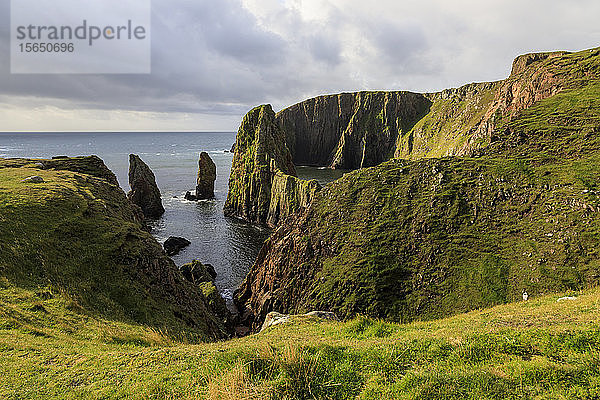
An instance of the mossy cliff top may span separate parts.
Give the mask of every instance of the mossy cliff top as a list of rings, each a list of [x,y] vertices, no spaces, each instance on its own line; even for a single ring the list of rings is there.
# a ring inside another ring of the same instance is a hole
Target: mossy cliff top
[[[50,295],[68,298],[73,310],[88,315],[96,315],[113,320],[143,323],[173,334],[184,331],[200,339],[212,339],[224,337],[226,332],[210,311],[199,289],[186,281],[155,239],[142,229],[142,217],[139,209],[128,201],[111,173],[98,157],[82,157],[73,159],[47,160],[0,160],[0,279],[10,286],[30,291],[48,291]],[[30,176],[39,176],[44,180],[40,183],[22,181]]]

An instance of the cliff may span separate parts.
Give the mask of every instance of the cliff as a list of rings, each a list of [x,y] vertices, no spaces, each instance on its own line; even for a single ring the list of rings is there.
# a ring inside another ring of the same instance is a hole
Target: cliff
[[[49,160],[34,160],[20,159],[0,160],[0,280],[5,285],[30,291],[46,291],[50,297],[68,297],[71,310],[112,320],[146,324],[173,335],[185,331],[187,336],[206,340],[227,337],[228,330],[216,317],[199,289],[185,280],[171,259],[166,256],[159,243],[143,229],[140,209],[129,202],[124,193],[116,183],[116,178],[98,157],[80,157],[71,159]],[[32,176],[43,178],[39,183],[23,180]]]
[[[307,100],[280,111],[276,117],[286,135],[286,143],[296,165],[326,166],[331,168],[354,169],[376,165],[393,157],[415,159],[457,155],[466,156],[473,154],[490,143],[497,124],[503,120],[510,120],[535,103],[600,75],[597,64],[598,48],[575,53],[559,52],[528,54],[515,59],[510,76],[504,81],[469,84],[458,88],[423,94],[393,91],[385,92],[361,92],[322,96]]]
[[[387,160],[393,156],[398,137],[410,131],[413,125],[428,112],[431,103],[426,96],[408,92],[359,92],[317,97],[292,106],[277,113],[277,120],[286,134],[286,143],[291,152],[295,165],[327,166],[333,168],[354,169],[373,166]]]
[[[285,135],[278,124],[271,106],[264,105],[251,110],[244,118],[236,136],[235,150],[229,182],[229,190],[224,209],[225,215],[237,217],[252,222],[274,226],[291,212],[308,205],[311,197],[318,188],[318,184],[314,181],[309,183],[295,178],[296,174],[295,168],[285,142]]]
[[[600,80],[597,73],[600,62],[599,51],[594,50],[571,54],[563,53],[517,58],[511,79],[500,83],[477,84],[433,95],[430,113],[413,127],[412,149],[405,154],[407,158],[445,153],[472,154],[478,158],[449,157],[440,159],[392,160],[378,166],[349,173],[318,193],[306,211],[287,220],[267,241],[250,272],[236,294],[236,301],[249,324],[258,329],[267,312],[300,313],[316,309],[332,311],[345,318],[360,314],[400,321],[432,318],[519,299],[524,290],[534,297],[549,292],[589,287],[598,284],[600,255],[595,249],[600,236],[600,200],[597,195],[600,178],[596,172],[600,166]],[[447,144],[438,144],[431,132],[468,132],[460,139],[451,136]],[[449,120],[434,115],[454,115]],[[470,118],[468,108],[478,111]]]

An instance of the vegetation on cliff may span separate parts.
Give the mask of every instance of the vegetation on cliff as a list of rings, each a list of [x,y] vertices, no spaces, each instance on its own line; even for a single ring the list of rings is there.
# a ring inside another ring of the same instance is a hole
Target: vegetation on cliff
[[[139,209],[128,201],[124,193],[116,184],[116,178],[97,157],[83,157],[74,159],[48,160],[0,160],[0,277],[3,293],[19,292],[23,297],[59,302],[75,313],[117,321],[141,323],[174,335],[184,332],[191,338],[207,340],[226,337],[226,329],[212,313],[200,289],[184,280],[171,259],[166,256],[160,245],[142,226],[143,217]],[[15,306],[10,301],[19,299],[8,296],[2,306],[8,316],[13,315],[17,324],[26,324],[33,329],[44,328],[12,311]],[[22,182],[32,175],[43,177],[43,183]],[[39,310],[43,314],[44,307],[40,305]]]
[[[519,299],[523,290],[534,296],[569,289],[575,290],[596,285],[600,278],[600,254],[596,248],[600,237],[600,200],[597,195],[600,165],[600,84],[595,74],[600,58],[596,50],[577,53],[517,59],[514,70],[531,77],[547,76],[544,68],[549,67],[553,76],[559,76],[563,88],[551,97],[554,85],[541,83],[531,86],[526,81],[510,80],[512,87],[538,88],[542,95],[520,88],[523,98],[514,97],[508,104],[519,111],[494,112],[497,126],[490,137],[491,146],[478,152],[478,158],[452,157],[414,161],[396,159],[376,167],[356,171],[329,185],[316,195],[307,211],[289,220],[268,240],[246,280],[237,292],[237,302],[246,313],[245,318],[257,329],[268,311],[299,313],[317,309],[334,311],[344,318],[361,313],[398,321],[433,318]]]
[[[285,136],[277,122],[273,111],[270,105],[263,105],[251,110],[244,118],[236,136],[235,151],[229,182],[229,190],[224,209],[225,215],[238,217],[247,221],[274,226],[292,212],[308,205],[312,196],[318,189],[316,181],[306,182],[296,178],[296,172],[285,142]]]

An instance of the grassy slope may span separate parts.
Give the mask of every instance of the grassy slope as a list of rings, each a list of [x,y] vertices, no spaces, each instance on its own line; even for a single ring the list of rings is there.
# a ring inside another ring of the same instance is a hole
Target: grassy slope
[[[184,331],[191,336],[208,339],[219,329],[202,304],[204,297],[195,294],[198,290],[178,276],[175,265],[164,255],[160,246],[149,233],[142,231],[138,216],[120,188],[94,176],[63,170],[37,168],[36,161],[0,160],[0,278],[7,286],[42,292],[47,297],[62,297],[70,299],[67,305],[70,309],[115,320],[142,322],[174,333]],[[45,183],[28,183],[21,180],[34,175],[43,176]],[[89,157],[70,162],[88,164]],[[196,309],[191,312],[187,307],[193,304]],[[181,284],[178,291],[174,282]],[[50,166],[53,161],[43,161]]]
[[[345,323],[325,322],[296,318],[291,323],[274,327],[263,333],[225,342],[194,345],[172,339],[147,327],[104,320],[68,311],[69,300],[59,297],[48,299],[41,293],[11,287],[3,283],[0,288],[0,397],[4,399],[44,398],[51,399],[87,398],[280,399],[361,399],[516,398],[559,399],[596,398],[600,393],[600,289],[568,294],[578,296],[577,300],[557,302],[558,295],[473,312],[441,320],[401,325],[360,318]]]

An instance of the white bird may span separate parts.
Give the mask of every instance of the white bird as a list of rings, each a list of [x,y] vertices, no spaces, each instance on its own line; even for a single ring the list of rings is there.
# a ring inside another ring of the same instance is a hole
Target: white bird
[[[526,301],[527,301],[529,296],[527,292],[525,290],[522,295],[523,300]]]

